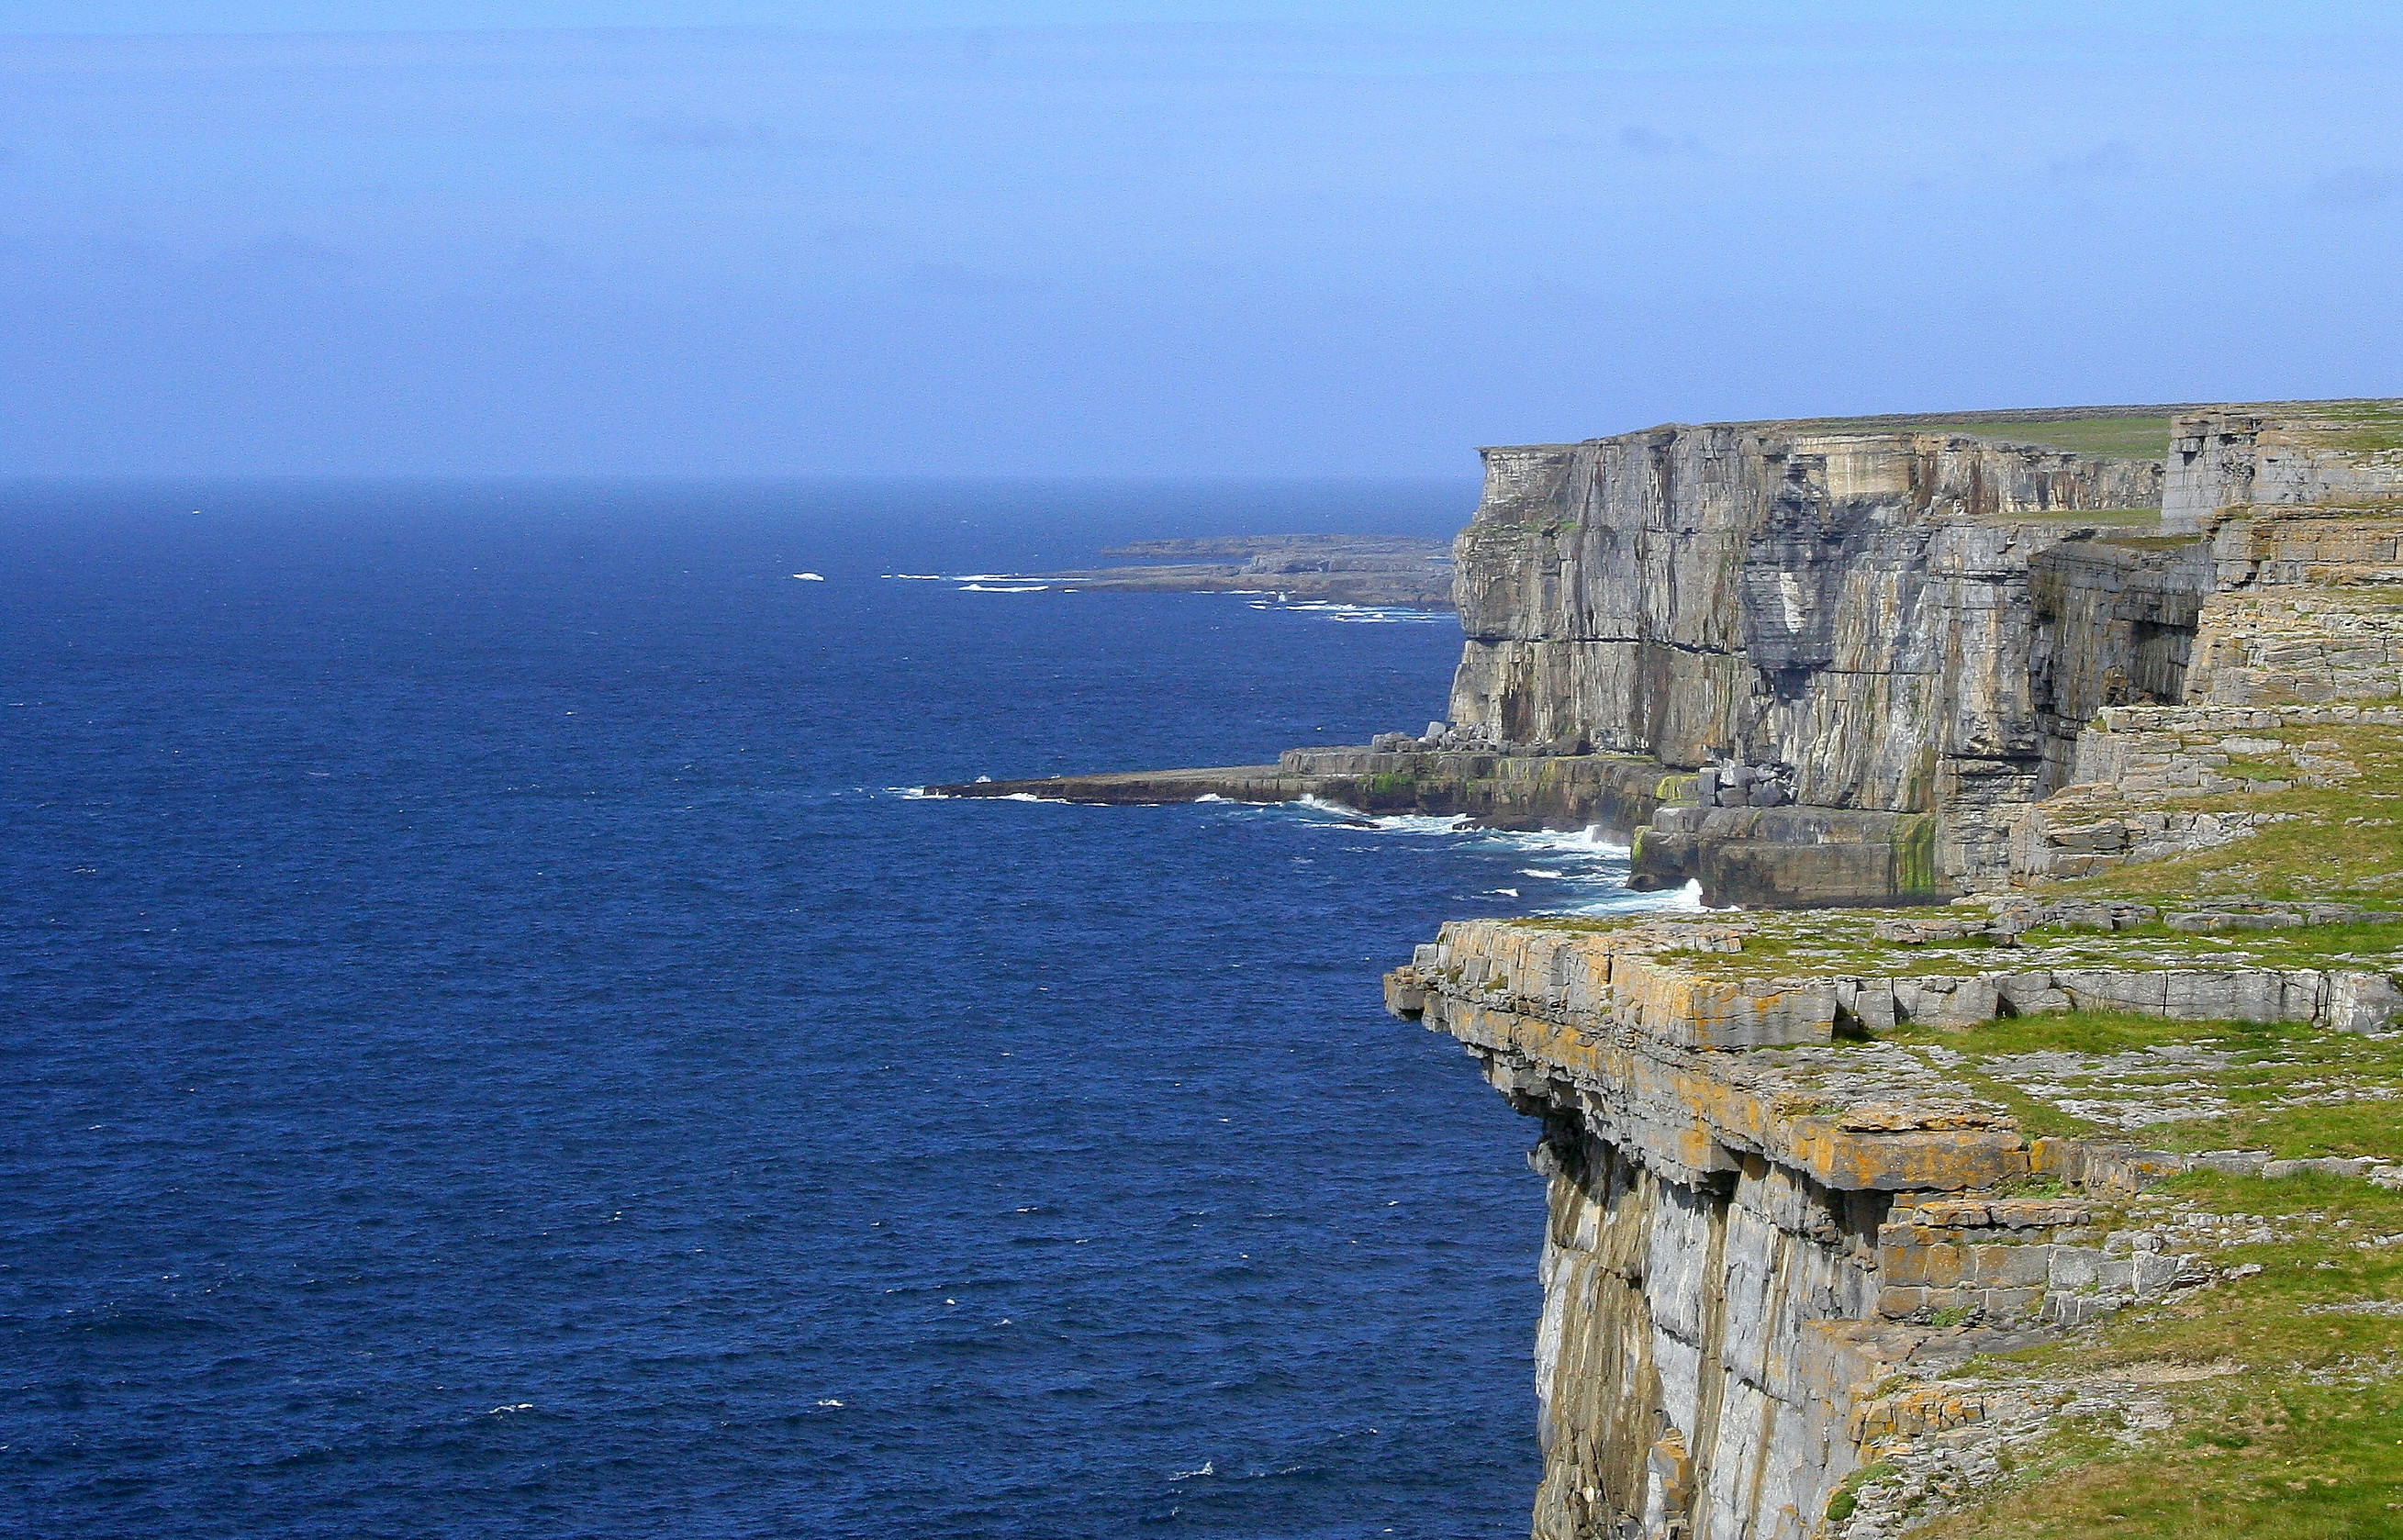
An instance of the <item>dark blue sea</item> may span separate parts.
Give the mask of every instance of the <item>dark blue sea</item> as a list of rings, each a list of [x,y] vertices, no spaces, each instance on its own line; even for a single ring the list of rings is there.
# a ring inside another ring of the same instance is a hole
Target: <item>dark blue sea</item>
[[[1591,843],[1225,804],[1130,809],[919,798],[910,787],[983,776],[1258,761],[1291,744],[1352,742],[1441,715],[1457,624],[1212,595],[1117,595],[883,576],[1003,574],[1081,562],[1123,537],[1336,529],[1448,534],[1474,502],[1471,487],[298,483],[18,485],[0,490],[0,1533],[33,1537],[1308,1537],[1521,1535],[1537,1464],[1530,1364],[1542,1196],[1516,1120],[1455,1046],[1381,1014],[1377,978],[1447,917],[1613,904],[1621,863]]]

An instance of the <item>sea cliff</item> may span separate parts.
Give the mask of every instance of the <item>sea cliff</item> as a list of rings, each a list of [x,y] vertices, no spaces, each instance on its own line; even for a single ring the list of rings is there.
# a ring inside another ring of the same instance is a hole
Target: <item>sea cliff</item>
[[[2389,1535],[2403,1467],[2403,401],[2345,401],[1667,426],[1577,444],[1486,450],[1486,494],[1453,550],[1465,643],[1446,720],[1261,766],[947,788],[1122,802],[1217,794],[1617,831],[1631,840],[1633,887],[1697,886],[1702,913],[1453,922],[1385,978],[1388,1008],[1459,1041],[1513,1108],[1542,1122],[1532,1162],[1549,1186],[1535,1359],[1545,1467],[1532,1522],[1538,1540],[1885,1540],[1894,1535]]]
[[[2160,458],[2055,450],[1905,423],[1675,426],[1585,444],[1488,451],[1488,496],[1458,547],[1465,644],[1450,715],[1428,737],[1654,767],[1656,802],[1633,825],[1638,883],[1700,881],[1706,902],[1771,907],[1714,915],[1454,923],[1386,979],[1388,1007],[1460,1041],[1514,1108],[1543,1123],[1533,1163],[1549,1187],[1535,1355],[1545,1465],[1532,1526],[1540,1540],[1868,1540],[1900,1534],[2256,1533],[2335,1534],[2387,1533],[2402,1418],[2403,1125],[2402,845],[2387,803],[2403,799],[2403,409],[2344,403],[2185,411],[2162,423]],[[2148,419],[2124,411],[1973,426],[2027,436]],[[2342,1454],[2295,1432],[2296,1416],[2346,1424]],[[2312,1481],[2273,1475],[2317,1455]]]

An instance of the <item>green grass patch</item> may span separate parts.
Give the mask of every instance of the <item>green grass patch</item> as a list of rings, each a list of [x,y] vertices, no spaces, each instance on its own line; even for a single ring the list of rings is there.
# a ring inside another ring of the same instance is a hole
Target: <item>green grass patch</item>
[[[2340,899],[2403,906],[2403,728],[2382,726],[2329,727],[2290,730],[2287,735],[2333,742],[2360,772],[2336,787],[2294,787],[2285,792],[2193,794],[2146,806],[2169,811],[2242,812],[2286,816],[2243,839],[2214,849],[2161,860],[2124,865],[2089,878],[2048,885],[2048,892],[2113,894],[2144,898],[2207,893],[2299,900]],[[2288,779],[2299,772],[2271,760],[2238,768],[2269,779]]]
[[[1883,1461],[1860,1467],[1848,1475],[1831,1496],[1827,1507],[1826,1516],[1831,1522],[1841,1522],[1851,1518],[1857,1509],[1859,1490],[1868,1483],[1882,1479],[1896,1474],[1897,1468]]]
[[[2066,1051],[2090,1054],[2125,1053],[2154,1047],[2199,1043],[2271,1046],[2293,1028],[2237,1022],[2193,1022],[2119,1012],[2064,1012],[2002,1018],[1973,1028],[1950,1030],[1906,1023],[1880,1036],[1886,1040],[1909,1043],[1932,1043],[1976,1055],[2011,1055],[2045,1051]]]
[[[1996,1061],[2036,1052],[2065,1052],[2097,1059],[2180,1045],[2206,1046],[2230,1056],[2227,1068],[2206,1069],[2163,1058],[2157,1082],[2202,1083],[2229,1106],[2229,1111],[2129,1130],[2126,1135],[2150,1147],[2181,1153],[2230,1148],[2267,1149],[2278,1159],[2333,1156],[2403,1158],[2403,1037],[2376,1037],[2316,1029],[2305,1023],[2193,1022],[2114,1012],[2076,1012],[2006,1018],[1971,1028],[1948,1030],[1908,1023],[1873,1038],[1907,1046],[1934,1045],[1963,1057],[1941,1072],[2009,1109],[2030,1137],[2091,1134],[2105,1126],[2042,1099],[1997,1073]],[[2141,1081],[2048,1073],[2046,1083],[2065,1085],[2077,1103],[2146,1094]]]
[[[2163,459],[2169,452],[2172,418],[2162,417],[2107,417],[2045,422],[1998,420],[1969,417],[1916,426],[1911,431],[1963,434],[2064,450],[2097,457]]]
[[[2373,1237],[2403,1231],[2403,1197],[2360,1181],[2313,1177],[2267,1181],[2206,1174],[2179,1178],[2156,1191],[2183,1207],[2272,1219],[2276,1240],[2228,1249],[2225,1263],[2257,1263],[2263,1270],[2184,1299],[2128,1311],[2099,1327],[2039,1348],[1976,1362],[1980,1376],[2158,1384],[2174,1424],[2129,1447],[2110,1422],[2068,1422],[1991,1498],[1913,1533],[1937,1540],[2048,1536],[2064,1540],[2393,1540],[2403,1533],[2403,1318],[2329,1308],[2403,1298],[2403,1247],[2364,1246]]]
[[[2139,507],[2088,510],[2058,509],[2021,512],[2002,516],[2007,521],[2017,523],[2079,525],[2086,524],[2105,528],[2137,531],[2157,526],[2161,515],[2159,507]],[[2197,543],[2197,536],[2175,536],[2174,543]]]
[[[2098,536],[2096,543],[2129,549],[2157,552],[2201,545],[2200,541],[2189,535],[2163,534],[2109,534]]]
[[[2403,400],[2385,399],[2328,403],[2319,414],[2342,425],[2331,437],[2334,447],[2366,452],[2403,448]]]

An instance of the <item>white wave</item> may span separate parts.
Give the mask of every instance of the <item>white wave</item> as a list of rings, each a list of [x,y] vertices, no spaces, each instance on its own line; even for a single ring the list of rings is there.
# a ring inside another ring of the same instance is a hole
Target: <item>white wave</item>
[[[1597,826],[1590,826],[1578,831],[1531,831],[1507,833],[1507,838],[1520,842],[1532,853],[1538,851],[1564,854],[1590,855],[1611,859],[1625,859],[1632,853],[1630,846],[1604,839]]]
[[[1533,867],[1520,869],[1520,875],[1557,881],[1569,876],[1567,872]]]
[[[1459,825],[1465,821],[1465,815],[1375,814],[1310,794],[1284,806],[1342,820],[1344,826],[1368,832],[1384,832],[1429,835],[1446,835],[1459,832]]]
[[[1514,888],[1497,888],[1490,891],[1493,895],[1516,898],[1521,897],[1521,890]]]
[[[1049,585],[990,585],[975,582],[968,582],[962,585],[958,591],[1001,592],[1020,593],[1047,591]]]
[[[1205,1461],[1204,1464],[1197,1469],[1174,1473],[1168,1478],[1172,1480],[1180,1480],[1193,1478],[1216,1476],[1214,1461]]]
[[[936,791],[924,786],[887,788],[888,792],[897,794],[901,799],[955,799],[949,794]]]
[[[952,577],[943,575],[902,574],[886,574],[882,576],[886,579],[940,581],[953,581]]]
[[[1617,888],[1587,903],[1565,907],[1554,912],[1584,916],[1660,912],[1693,912],[1703,910],[1699,881],[1690,881],[1682,888],[1644,892]]]
[[[826,581],[822,575],[813,572],[803,572],[791,575],[795,579],[817,582]]]
[[[1394,814],[1390,815],[1371,815],[1378,831],[1414,836],[1477,836],[1483,832],[1464,827],[1471,821],[1464,815]]]

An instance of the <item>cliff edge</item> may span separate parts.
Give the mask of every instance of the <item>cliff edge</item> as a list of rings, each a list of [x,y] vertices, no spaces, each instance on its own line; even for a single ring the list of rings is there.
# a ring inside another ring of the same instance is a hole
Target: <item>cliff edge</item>
[[[1715,913],[1454,922],[1385,979],[1388,1008],[1458,1040],[1516,1110],[1542,1120],[1532,1163],[1549,1186],[1535,1357],[1544,1468],[1532,1522],[1537,1540],[1887,1540],[1896,1536],[2384,1537],[2403,1533],[2403,401],[2337,401],[1664,426],[1581,443],[1485,450],[1485,497],[1453,549],[1464,647],[1444,722],[1255,767],[980,784],[945,791],[1102,801],[1299,798],[1625,834],[1637,889],[1694,885]]]
[[[1488,499],[1459,545],[1465,646],[1451,713],[1417,747],[1479,741],[1502,755],[1644,766],[1655,798],[1635,825],[1637,879],[1771,907],[1712,914],[1455,922],[1386,978],[1388,1008],[1456,1038],[1542,1134],[1531,1160],[1549,1187],[1535,1353],[1545,1464],[1533,1522],[1540,1540],[1882,1540],[1899,1535],[2388,1535],[2403,1525],[2403,403],[2325,403],[2014,421],[2017,435],[2162,437],[2158,461],[1985,440],[1907,422],[1671,427],[1579,445],[1488,451]]]

